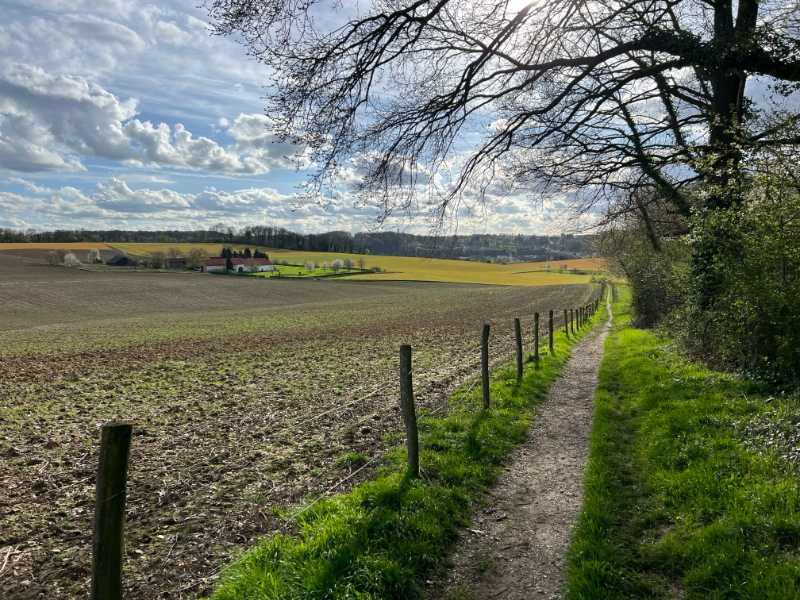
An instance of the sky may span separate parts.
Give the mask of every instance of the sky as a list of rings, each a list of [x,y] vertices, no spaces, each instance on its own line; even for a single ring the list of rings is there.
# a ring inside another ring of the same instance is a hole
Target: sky
[[[265,223],[307,233],[335,230],[362,231],[375,228],[374,214],[354,207],[352,199],[344,196],[325,208],[311,204],[298,207],[292,196],[305,177],[286,158],[296,150],[269,137],[263,87],[269,77],[263,65],[247,58],[245,48],[234,39],[210,35],[206,13],[197,0],[167,0],[154,4],[132,0],[30,0],[18,2],[0,0],[0,173],[0,226],[18,229],[206,229],[218,223],[236,227]],[[552,225],[524,197],[506,198],[482,218],[460,223],[459,232],[553,233]],[[425,233],[428,227],[419,223],[404,230]]]

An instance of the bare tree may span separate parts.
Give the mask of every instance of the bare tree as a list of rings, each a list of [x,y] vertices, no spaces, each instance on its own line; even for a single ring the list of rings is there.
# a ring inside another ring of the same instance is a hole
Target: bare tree
[[[245,259],[245,270],[252,273],[259,272],[260,266],[258,259],[253,258]]]
[[[358,258],[358,263],[359,269],[363,271],[365,268],[365,258],[362,256]]]
[[[206,251],[202,248],[194,247],[190,249],[188,258],[187,259],[187,268],[199,268],[202,262],[208,255]]]
[[[351,270],[353,269],[355,265],[354,261],[348,258],[344,261],[343,265],[347,270]]]
[[[782,0],[741,0],[737,3],[705,0],[581,0],[565,3],[534,0],[524,5],[508,0],[375,1],[347,13],[330,29],[318,28],[336,20],[313,18],[317,13],[340,5],[334,0],[215,0],[209,7],[218,34],[241,34],[250,54],[270,66],[275,74],[268,110],[275,133],[309,151],[302,159],[320,166],[308,179],[308,198],[327,198],[345,169],[355,167],[362,177],[356,188],[364,201],[376,203],[379,219],[428,211],[435,224],[444,224],[462,207],[479,208],[488,195],[522,189],[572,195],[574,210],[588,211],[620,190],[629,191],[644,183],[655,187],[678,214],[689,217],[694,207],[719,208],[735,203],[735,181],[747,164],[748,154],[763,147],[799,144],[797,103],[771,102],[747,81],[758,76],[775,96],[793,96],[800,78],[800,18],[795,3]],[[464,153],[463,138],[477,134],[484,139]],[[714,187],[699,197],[691,193],[695,181]],[[437,175],[445,182],[442,187],[433,184]]]
[[[168,256],[171,258],[179,258],[181,255],[181,249],[176,247],[170,247],[167,251]]]
[[[150,253],[148,260],[149,266],[154,269],[159,269],[165,266],[166,262],[166,253],[162,251],[154,251]]]

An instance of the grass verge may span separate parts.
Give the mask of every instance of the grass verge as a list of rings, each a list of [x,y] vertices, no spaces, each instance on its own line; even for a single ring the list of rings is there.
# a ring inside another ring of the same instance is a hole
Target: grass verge
[[[517,384],[515,367],[494,372],[491,387],[492,409],[481,410],[480,386],[459,389],[451,396],[448,416],[440,418],[419,416],[421,479],[410,479],[405,472],[405,448],[387,453],[376,478],[338,496],[321,500],[294,518],[292,535],[279,533],[265,539],[227,570],[215,596],[218,600],[249,599],[407,599],[417,597],[424,575],[447,553],[459,528],[468,525],[473,503],[479,500],[498,476],[516,446],[523,441],[533,420],[533,411],[562,369],[577,339],[567,340],[562,330],[555,335],[555,354],[549,356],[545,349],[538,368],[529,360],[521,383]],[[600,310],[589,325],[597,321]]]
[[[668,339],[629,327],[625,298],[614,306],[614,326],[607,340],[600,372],[588,469],[585,477],[586,501],[567,559],[567,599],[639,598],[800,598],[800,486],[796,464],[800,433],[800,414],[797,397],[782,395],[758,385],[690,363],[673,350]]]

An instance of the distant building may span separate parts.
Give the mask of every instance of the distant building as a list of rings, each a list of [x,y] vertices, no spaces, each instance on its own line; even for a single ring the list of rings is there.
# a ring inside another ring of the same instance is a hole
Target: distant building
[[[187,258],[167,258],[167,269],[187,269]]]
[[[121,255],[117,255],[105,262],[107,265],[116,266],[127,266],[131,264],[131,263],[127,256]]]
[[[240,272],[251,272],[255,271],[262,272],[275,271],[273,263],[265,258],[231,258],[231,262],[235,271]],[[220,272],[225,271],[226,263],[228,259],[224,258],[210,258],[202,261],[201,266],[202,272]]]

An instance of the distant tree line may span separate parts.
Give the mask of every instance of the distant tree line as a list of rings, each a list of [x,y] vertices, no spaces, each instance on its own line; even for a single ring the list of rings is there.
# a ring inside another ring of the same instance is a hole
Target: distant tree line
[[[268,254],[262,252],[257,249],[251,251],[249,247],[240,252],[235,250],[228,246],[222,248],[220,255],[220,258],[256,258],[254,259],[263,258],[268,259]]]
[[[556,236],[545,236],[514,234],[476,234],[445,237],[425,236],[387,231],[382,232],[353,234],[343,231],[334,231],[317,234],[304,234],[277,227],[260,225],[236,228],[219,223],[206,230],[187,231],[69,230],[48,231],[35,229],[19,230],[0,228],[0,242],[43,242],[58,243],[81,242],[112,243],[128,242],[171,243],[206,243],[243,244],[289,250],[406,256],[462,258],[481,260],[509,257],[526,260],[558,261],[587,255],[590,236],[563,234]]]

